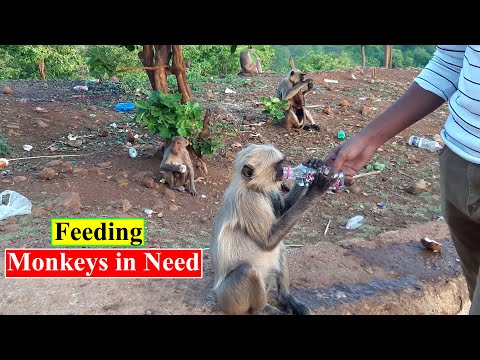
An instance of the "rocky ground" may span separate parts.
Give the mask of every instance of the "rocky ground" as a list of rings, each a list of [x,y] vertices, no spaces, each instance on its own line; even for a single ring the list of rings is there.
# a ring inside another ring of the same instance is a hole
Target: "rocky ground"
[[[110,82],[90,84],[87,92],[74,91],[73,87],[85,83],[68,81],[0,81],[0,89],[10,87],[13,93],[0,95],[0,131],[14,150],[9,159],[35,156],[76,155],[71,157],[30,159],[13,161],[1,177],[0,190],[15,190],[33,201],[32,215],[15,217],[0,223],[0,248],[49,248],[51,217],[145,217],[147,224],[147,248],[207,248],[213,219],[230,180],[234,155],[248,143],[271,143],[285,153],[290,164],[296,164],[311,156],[323,157],[343,140],[337,140],[337,130],[344,130],[348,139],[402,94],[420,70],[416,69],[390,70],[378,69],[374,80],[370,69],[348,71],[322,72],[312,76],[319,90],[307,96],[307,105],[322,131],[285,131],[261,109],[259,97],[272,95],[283,74],[265,73],[257,76],[216,79],[200,84],[193,83],[194,101],[212,110],[225,146],[216,156],[207,160],[208,174],[197,173],[199,197],[168,190],[159,180],[157,151],[163,142],[134,123],[132,113],[117,113],[113,108],[117,102],[139,100],[139,95],[123,92],[117,84]],[[458,262],[439,209],[438,155],[407,145],[410,134],[432,138],[438,135],[447,113],[445,105],[383,146],[369,164],[383,164],[385,168],[380,175],[362,178],[347,192],[326,194],[322,203],[307,213],[285,240],[286,244],[303,246],[289,248],[293,290],[319,313],[457,313],[465,307],[465,289]],[[179,314],[216,313],[209,291],[212,280],[208,254],[203,280],[54,280],[2,279],[0,290],[0,313],[134,313]],[[426,251],[419,242],[423,236],[442,242],[444,249],[440,254]],[[424,305],[404,306],[427,293],[441,306],[433,310]],[[364,215],[365,223],[355,231],[341,229],[347,220],[356,215]],[[141,139],[134,144],[139,154],[135,159],[128,156],[129,140],[133,134]],[[406,190],[421,181],[423,188],[416,191]],[[0,272],[4,272],[2,250]],[[153,210],[151,216],[146,215],[145,209]],[[31,151],[24,150],[24,145],[31,145]],[[326,78],[339,83],[325,82]],[[224,93],[227,88],[235,92]]]

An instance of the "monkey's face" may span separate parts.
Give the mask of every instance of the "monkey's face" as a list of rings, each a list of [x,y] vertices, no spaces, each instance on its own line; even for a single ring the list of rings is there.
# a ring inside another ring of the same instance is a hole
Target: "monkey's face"
[[[182,150],[184,148],[189,144],[187,140],[182,137],[176,137],[172,139],[172,148],[171,150],[173,154],[178,155]]]
[[[290,71],[290,75],[289,78],[292,83],[295,84],[300,83],[298,82],[304,81],[304,78],[306,74],[297,69],[294,69]]]
[[[250,145],[241,151],[237,156],[235,168],[239,169],[241,180],[250,190],[268,192],[278,189],[283,179],[283,163],[285,156],[277,149],[270,145]]]

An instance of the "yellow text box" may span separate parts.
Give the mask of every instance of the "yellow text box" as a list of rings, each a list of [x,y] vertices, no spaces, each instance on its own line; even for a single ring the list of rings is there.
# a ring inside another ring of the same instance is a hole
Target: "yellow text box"
[[[145,247],[145,219],[141,218],[51,218],[51,245],[64,247],[71,246],[120,246]]]

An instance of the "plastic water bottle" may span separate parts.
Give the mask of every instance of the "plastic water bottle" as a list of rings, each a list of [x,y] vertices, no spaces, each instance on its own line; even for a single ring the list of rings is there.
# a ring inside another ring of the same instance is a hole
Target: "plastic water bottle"
[[[422,137],[415,136],[411,136],[408,141],[408,143],[412,146],[428,150],[432,152],[436,152],[442,149],[443,147],[443,143],[440,143],[436,141],[427,139]]]
[[[74,90],[79,91],[88,91],[88,86],[76,86],[75,85]]]
[[[364,219],[364,217],[360,215],[358,215],[348,220],[348,221],[345,226],[345,229],[355,229],[363,225]]]
[[[306,166],[302,164],[300,164],[294,167],[289,166],[283,168],[283,180],[295,180],[295,182],[301,186],[307,186],[315,177],[317,170]]]

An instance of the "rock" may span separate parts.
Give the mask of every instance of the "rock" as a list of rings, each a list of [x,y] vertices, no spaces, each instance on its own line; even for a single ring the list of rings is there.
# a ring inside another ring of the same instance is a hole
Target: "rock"
[[[164,202],[158,199],[156,199],[151,207],[153,209],[156,211],[160,210],[158,209],[163,209],[165,205],[164,206]]]
[[[32,210],[31,215],[35,217],[41,217],[46,216],[50,213],[48,211],[40,207],[32,207]]]
[[[231,145],[233,146],[231,147],[236,148],[241,148],[242,146],[242,144],[238,142],[235,143]]]
[[[368,115],[372,113],[372,109],[370,107],[364,106],[363,105],[361,112],[364,115]]]
[[[107,137],[109,135],[109,131],[105,129],[103,129],[99,134],[100,137]]]
[[[36,121],[36,125],[40,127],[41,128],[45,128],[49,126],[47,123],[39,119]]]
[[[360,187],[356,185],[353,185],[349,188],[352,193],[356,194],[360,193],[361,189]]]
[[[323,109],[323,113],[328,115],[332,115],[334,113],[332,109],[330,107],[326,107]]]
[[[407,157],[410,162],[418,162],[418,161],[415,156],[416,155],[411,154],[408,154]]]
[[[214,95],[212,91],[210,90],[208,90],[206,94],[204,96],[206,99],[210,99],[214,97]]]
[[[112,203],[111,204],[112,207],[116,209],[119,209],[125,212],[129,211],[132,207],[131,202],[130,204],[129,200],[123,199],[122,200],[116,201]]]
[[[425,237],[426,238],[422,238],[421,241],[422,244],[425,248],[434,252],[440,252],[442,248],[442,244],[436,241],[432,240],[429,239]]]
[[[79,147],[81,146],[83,142],[82,139],[77,139],[75,140],[70,140],[68,141],[68,145],[72,147]]]
[[[149,177],[144,177],[142,181],[143,185],[144,185],[148,188],[154,188],[155,184],[153,178]]]
[[[245,115],[244,116],[244,120],[246,121],[250,121],[250,122],[255,120],[256,116],[253,114],[247,114]]]
[[[62,163],[60,170],[64,172],[72,172],[73,170],[73,164],[70,162],[66,162]]]
[[[0,222],[0,226],[4,226],[14,224],[16,224],[18,220],[16,216],[13,216],[1,221]]]
[[[172,189],[166,188],[164,190],[164,196],[169,200],[174,200],[175,198],[175,193]]]
[[[39,177],[43,180],[50,180],[54,178],[56,174],[56,173],[55,169],[47,167],[43,169],[42,170],[39,175]]]
[[[127,186],[129,183],[128,179],[127,179],[123,176],[120,174],[116,174],[113,178],[114,181],[122,187]]]
[[[88,175],[89,171],[88,169],[82,168],[76,168],[73,170],[73,174],[80,176],[84,176]]]
[[[21,230],[21,226],[18,224],[7,224],[9,225],[1,226],[0,227],[0,232],[10,233],[13,232],[17,232],[17,231]]]
[[[106,168],[110,166],[111,164],[111,162],[109,161],[101,163],[100,163],[96,165],[97,167],[102,168]]]
[[[4,88],[4,94],[9,95],[13,93],[13,90],[9,87],[8,86]]]
[[[225,158],[227,158],[229,160],[234,160],[236,156],[234,152],[233,154],[233,152],[229,150],[225,152]]]
[[[347,101],[349,100],[343,100],[339,105],[343,107],[347,107],[351,104]]]
[[[160,218],[162,218],[164,216],[163,212],[160,212],[156,215]]]
[[[80,196],[78,193],[74,192],[64,192],[59,195],[54,201],[54,205],[58,207],[77,210],[81,207]]]
[[[142,171],[133,175],[132,178],[135,181],[141,181],[146,177],[152,177],[152,179],[154,175],[152,171]]]
[[[375,83],[375,80],[374,79],[370,79],[369,78],[368,83],[373,84]]]
[[[27,177],[23,176],[15,176],[14,178],[13,176],[13,181],[16,182],[22,182],[27,180]]]
[[[179,210],[179,207],[176,205],[170,205],[169,210],[173,212],[175,212]]]
[[[54,168],[61,166],[63,163],[63,161],[61,160],[53,160],[49,162],[45,165],[45,167],[49,167]]]
[[[422,192],[427,188],[428,184],[424,179],[417,181],[416,183],[406,188],[406,191],[411,194],[416,195],[420,194]]]

